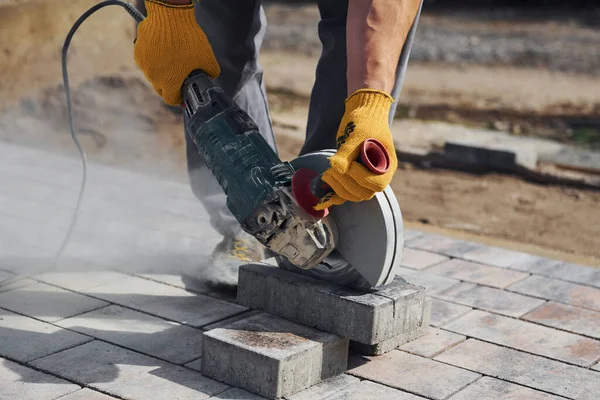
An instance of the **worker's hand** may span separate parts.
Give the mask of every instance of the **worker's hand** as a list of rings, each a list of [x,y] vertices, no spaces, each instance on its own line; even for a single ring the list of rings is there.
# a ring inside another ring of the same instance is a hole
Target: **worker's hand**
[[[220,68],[205,34],[197,23],[194,14],[194,4],[176,5],[156,0],[145,0],[147,18],[138,25],[137,37],[134,47],[134,57],[137,64],[156,91],[168,105],[180,105],[182,101],[181,94],[181,88],[184,80],[192,71],[198,69],[215,79],[220,73]]]
[[[361,89],[353,93],[346,101],[345,112],[337,133],[337,152],[330,160],[330,168],[324,172],[322,179],[335,191],[322,198],[314,208],[320,210],[349,201],[357,202],[371,199],[376,193],[384,190],[390,183],[397,168],[397,159],[388,120],[391,105],[394,101],[392,97],[383,92],[369,89]],[[386,173],[379,175],[372,172],[358,162],[360,147],[367,138],[373,138],[382,143],[389,153],[390,167]]]

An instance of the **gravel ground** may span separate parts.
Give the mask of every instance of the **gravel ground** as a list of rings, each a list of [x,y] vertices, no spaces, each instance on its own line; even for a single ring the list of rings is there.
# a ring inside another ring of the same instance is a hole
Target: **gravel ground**
[[[509,65],[529,67],[537,67],[564,72],[596,75],[600,74],[600,11],[592,9],[587,13],[559,11],[550,16],[531,10],[501,9],[493,11],[454,12],[437,16],[435,10],[429,11],[426,6],[419,25],[417,39],[413,45],[411,60],[418,62],[442,62],[452,64]],[[316,5],[290,4],[270,4],[265,5],[269,24],[264,44],[264,49],[293,51],[317,56],[321,49],[317,28],[319,15]]]

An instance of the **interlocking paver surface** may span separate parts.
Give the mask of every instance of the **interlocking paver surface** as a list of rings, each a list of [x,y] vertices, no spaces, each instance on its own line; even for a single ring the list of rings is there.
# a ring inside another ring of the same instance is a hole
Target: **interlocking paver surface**
[[[201,332],[253,313],[235,304],[235,293],[207,286],[199,271],[221,238],[209,225],[209,217],[191,191],[184,174],[179,183],[93,163],[88,168],[88,183],[75,232],[56,271],[46,271],[67,229],[77,196],[81,174],[79,160],[0,142],[0,286],[3,280],[34,273],[0,288],[0,358],[0,399],[85,400],[174,398],[187,399],[256,399],[260,397],[201,376]],[[413,230],[406,230],[404,254],[399,274],[413,284],[426,287],[432,298],[431,327],[426,335],[381,357],[351,357],[351,371],[292,396],[290,400],[409,399],[551,399],[560,398],[598,400],[600,391],[600,348],[598,315],[600,311],[600,269]]]

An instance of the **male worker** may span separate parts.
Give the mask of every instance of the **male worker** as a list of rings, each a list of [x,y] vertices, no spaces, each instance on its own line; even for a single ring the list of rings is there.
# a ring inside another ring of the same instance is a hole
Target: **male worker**
[[[349,201],[363,201],[371,198],[389,184],[397,167],[397,162],[390,127],[396,107],[394,100],[400,92],[421,7],[422,0],[317,0],[320,13],[319,36],[324,47],[316,69],[316,78],[311,96],[305,143],[300,154],[337,147],[337,152],[330,160],[331,167],[324,173],[324,179],[337,195],[323,199],[316,208],[323,208]],[[267,142],[275,149],[275,144],[262,73],[257,58],[266,28],[265,14],[260,0],[145,0],[147,19],[139,24],[134,56],[138,65],[157,92],[168,105],[181,105],[181,86],[186,76],[195,69],[200,69],[212,77],[256,123]],[[199,155],[191,139],[186,134],[188,169],[193,190],[210,214],[211,225],[225,237],[213,252],[211,263],[227,276],[225,283],[236,284],[238,266],[261,257],[262,251],[258,242],[244,233],[225,205],[225,195]],[[384,144],[391,156],[391,168],[385,175],[375,175],[356,162],[359,146],[366,137],[375,138]]]

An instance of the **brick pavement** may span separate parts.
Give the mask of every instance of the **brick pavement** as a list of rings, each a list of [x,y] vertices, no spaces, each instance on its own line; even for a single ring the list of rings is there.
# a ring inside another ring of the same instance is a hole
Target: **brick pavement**
[[[42,273],[63,236],[77,193],[80,170],[76,159],[64,158],[4,143],[0,148],[0,256],[0,282],[24,273],[39,273],[0,289],[0,399],[87,400],[170,398],[189,399],[256,399],[261,398],[200,375],[201,331],[253,312],[232,303],[232,295],[206,287],[198,276],[198,268],[219,239],[207,225],[207,216],[185,184],[160,180],[104,166],[92,165],[80,222],[59,271]],[[292,396],[290,400],[349,399],[600,399],[600,269],[577,265],[417,231],[408,231],[401,275],[414,284],[425,286],[433,299],[431,327],[426,335],[378,358],[352,355],[347,373]]]

